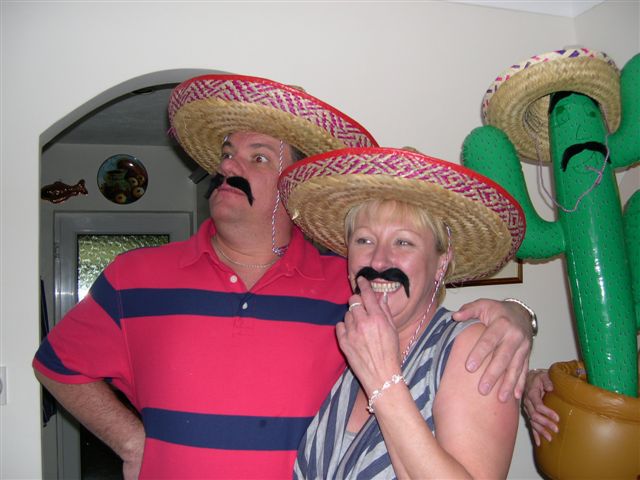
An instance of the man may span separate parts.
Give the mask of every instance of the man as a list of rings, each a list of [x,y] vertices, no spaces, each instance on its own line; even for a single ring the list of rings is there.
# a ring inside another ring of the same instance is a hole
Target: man
[[[37,377],[71,413],[122,457],[125,478],[290,478],[298,441],[345,364],[335,340],[334,325],[343,318],[350,291],[344,258],[322,255],[295,229],[280,202],[277,183],[280,172],[297,158],[296,149],[307,155],[344,147],[376,146],[367,130],[342,113],[299,90],[263,79],[231,75],[210,75],[186,81],[174,90],[169,107],[172,130],[185,150],[209,172],[218,172],[209,201],[211,217],[190,240],[157,248],[139,250],[120,255],[97,279],[89,295],[68,313],[44,341],[33,361]],[[459,317],[480,317],[493,322],[469,363],[476,369],[497,344],[501,346],[480,387],[488,391],[512,360],[501,390],[509,394],[526,365],[531,342],[528,314],[515,305],[488,301],[472,304]],[[117,400],[108,384],[122,391],[141,414],[141,419]],[[516,324],[505,329],[511,315]]]

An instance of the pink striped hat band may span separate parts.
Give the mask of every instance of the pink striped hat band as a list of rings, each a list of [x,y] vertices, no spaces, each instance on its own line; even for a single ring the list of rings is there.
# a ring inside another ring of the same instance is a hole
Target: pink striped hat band
[[[180,84],[173,90],[169,103],[169,118],[172,132],[187,153],[209,172],[215,171],[219,162],[221,145],[226,136],[237,131],[250,131],[266,134],[284,141],[307,155],[313,155],[340,148],[378,146],[370,133],[357,122],[341,112],[298,88],[281,84],[270,80],[250,76],[213,74],[196,77]]]
[[[497,271],[514,256],[523,240],[525,231],[525,217],[518,203],[499,185],[487,178],[459,165],[407,150],[387,148],[353,148],[324,153],[296,163],[283,172],[279,184],[282,199],[294,222],[309,236],[323,246],[346,257],[347,251],[344,235],[344,220],[350,208],[371,200],[392,200],[405,202],[426,210],[435,219],[443,222],[450,227],[456,268],[447,282],[459,282],[481,278]]]

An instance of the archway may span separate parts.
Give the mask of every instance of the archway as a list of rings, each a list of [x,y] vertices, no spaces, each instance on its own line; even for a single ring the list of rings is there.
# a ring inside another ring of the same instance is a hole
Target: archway
[[[173,209],[182,211],[190,210],[195,226],[202,210],[206,211],[206,202],[198,202],[200,188],[197,184],[204,176],[197,166],[168,135],[167,100],[172,88],[183,80],[202,74],[223,72],[201,69],[177,69],[155,72],[133,78],[112,87],[79,106],[45,130],[40,136],[40,187],[50,184],[53,179],[71,184],[78,180],[74,174],[86,176],[87,171],[97,171],[95,162],[100,162],[111,144],[118,151],[125,149],[149,149],[148,162],[152,164],[155,159],[150,157],[161,155],[164,163],[160,166],[171,171],[166,176],[182,178],[175,196],[184,201],[157,203],[167,194],[145,197],[146,204],[141,207],[116,205],[105,201],[98,193],[94,175],[87,179],[88,196],[74,197],[57,205],[43,200],[40,204],[40,276],[43,288],[42,304],[49,320],[42,330],[54,325],[62,316],[60,297],[69,293],[60,291],[59,245],[54,232],[54,218],[56,214],[73,212],[96,217],[113,212],[151,216],[160,211],[171,214]],[[42,429],[43,478],[121,478],[118,459],[96,439],[78,426],[68,415],[59,412],[48,418]],[[81,444],[90,449],[92,469],[83,469],[80,464],[83,453]],[[91,164],[89,168],[79,173],[77,166]],[[66,149],[64,156],[55,154],[63,145]],[[156,169],[155,178],[161,176]],[[182,197],[191,198],[188,203]]]

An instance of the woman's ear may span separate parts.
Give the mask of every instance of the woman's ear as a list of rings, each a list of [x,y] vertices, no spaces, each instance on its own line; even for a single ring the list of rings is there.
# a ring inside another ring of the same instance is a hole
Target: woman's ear
[[[438,278],[442,278],[446,275],[449,263],[449,252],[446,252],[439,256],[438,262],[437,277]]]

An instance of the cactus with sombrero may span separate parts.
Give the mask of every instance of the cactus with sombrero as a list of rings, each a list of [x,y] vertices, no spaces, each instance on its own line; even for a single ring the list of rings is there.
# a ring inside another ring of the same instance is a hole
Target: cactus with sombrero
[[[464,142],[463,159],[465,165],[491,178],[509,191],[520,203],[525,213],[527,232],[517,256],[523,259],[548,259],[558,255],[565,256],[577,331],[588,383],[610,394],[616,402],[621,395],[638,402],[638,377],[636,334],[640,327],[640,190],[634,193],[622,211],[614,170],[630,167],[640,160],[640,54],[631,59],[620,73],[611,59],[605,54],[584,48],[546,53],[512,66],[497,78],[488,90],[483,101],[483,115],[486,125],[471,132]],[[546,221],[537,214],[529,196],[519,159],[552,163],[557,221]],[[562,395],[562,387],[558,388],[556,381],[563,368],[552,368],[550,372],[557,395]],[[636,423],[636,438],[632,453],[636,459],[640,428]],[[579,377],[581,364],[575,362],[573,375]]]

